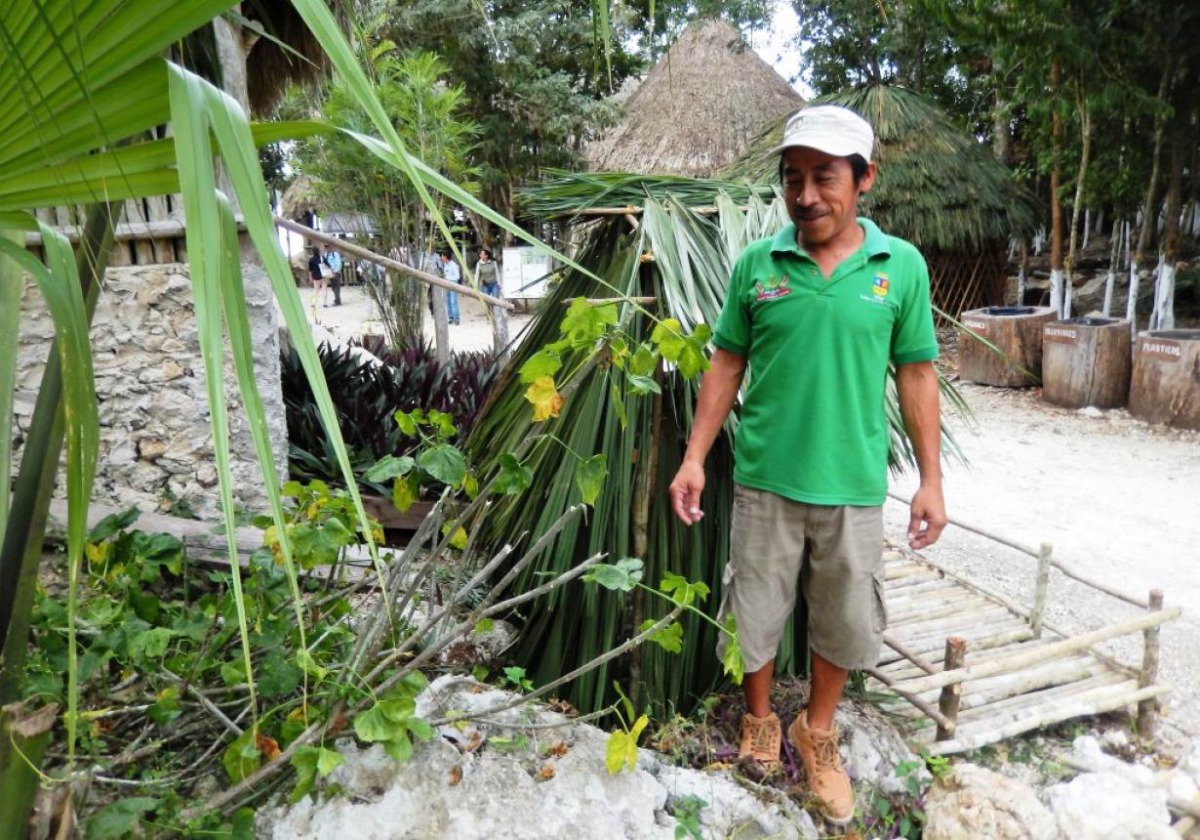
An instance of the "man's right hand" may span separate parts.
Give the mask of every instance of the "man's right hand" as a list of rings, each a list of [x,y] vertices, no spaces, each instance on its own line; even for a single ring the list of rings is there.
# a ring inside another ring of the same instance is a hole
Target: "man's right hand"
[[[698,462],[685,459],[672,482],[668,491],[673,509],[677,517],[686,525],[691,525],[701,520],[704,514],[700,507],[700,497],[705,485],[705,477],[703,466]]]

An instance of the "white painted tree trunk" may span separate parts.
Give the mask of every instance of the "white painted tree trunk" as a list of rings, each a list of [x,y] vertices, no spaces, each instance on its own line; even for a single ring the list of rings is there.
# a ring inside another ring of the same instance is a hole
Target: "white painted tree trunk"
[[[1129,285],[1128,298],[1126,310],[1126,318],[1130,323],[1130,328],[1134,339],[1136,339],[1137,333],[1136,308],[1139,282],[1138,271],[1138,265],[1135,257],[1130,260]]]
[[[1149,328],[1159,330],[1168,330],[1173,329],[1175,324],[1174,313],[1174,298],[1176,271],[1176,264],[1161,261],[1156,271],[1158,277],[1156,286],[1154,307]]]
[[[1050,273],[1050,307],[1054,309],[1061,317],[1063,311],[1064,299],[1064,283],[1065,275],[1063,269],[1052,269]]]
[[[1086,250],[1088,245],[1091,231],[1091,210],[1090,207],[1085,209],[1084,213],[1083,232],[1083,238],[1080,246],[1081,250]]]
[[[1119,218],[1114,225],[1111,238],[1110,261],[1106,275],[1105,290],[1102,311],[1104,317],[1109,317],[1111,313],[1112,302],[1115,285],[1115,278],[1121,251],[1123,224]]]

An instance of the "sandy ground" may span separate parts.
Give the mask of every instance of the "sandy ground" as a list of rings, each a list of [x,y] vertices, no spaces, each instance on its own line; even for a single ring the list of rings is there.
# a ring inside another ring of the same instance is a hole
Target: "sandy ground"
[[[1184,607],[1184,615],[1163,630],[1162,675],[1172,684],[1165,735],[1178,739],[1200,735],[1200,433],[1149,426],[1121,410],[1079,412],[1046,405],[1037,389],[1002,389],[959,383],[973,411],[973,418],[954,417],[951,425],[970,465],[949,464],[944,485],[951,518],[1034,548],[1043,541],[1053,542],[1056,557],[1113,587],[1143,597],[1154,587],[1165,589],[1167,603]],[[1032,604],[1037,560],[994,541],[952,525],[927,556],[1024,604]],[[1078,633],[1138,615],[1138,609],[1054,572],[1051,582],[1047,623],[1055,629]],[[360,287],[343,288],[343,306],[310,309],[317,322],[344,340],[370,330],[372,306]],[[462,296],[462,325],[449,328],[454,349],[485,349],[491,347],[491,329],[481,305]],[[907,505],[890,500],[885,510],[889,538],[902,541],[907,527]],[[1132,665],[1140,661],[1141,636],[1112,644],[1111,651]],[[916,487],[915,474],[893,477],[892,489],[907,499]],[[531,315],[514,312],[509,331],[515,337]],[[432,324],[427,320],[426,333],[432,342]]]

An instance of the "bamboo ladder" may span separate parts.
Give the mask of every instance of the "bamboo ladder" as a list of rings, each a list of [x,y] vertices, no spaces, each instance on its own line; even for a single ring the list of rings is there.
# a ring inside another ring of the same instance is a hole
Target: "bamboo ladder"
[[[889,626],[880,662],[868,671],[868,688],[893,692],[899,699],[884,706],[902,719],[901,727],[935,754],[952,754],[974,749],[1047,725],[1137,705],[1138,732],[1150,738],[1158,725],[1158,698],[1170,688],[1159,680],[1159,627],[1181,615],[1178,607],[1163,608],[1163,591],[1153,589],[1144,600],[1106,586],[1053,557],[1049,542],[1035,550],[957,520],[952,523],[1038,560],[1034,602],[1028,609],[997,593],[977,585],[904,547],[892,546],[885,552],[884,587]],[[1145,610],[1142,615],[1074,636],[1051,627],[1044,621],[1051,567],[1102,593]],[[1141,633],[1142,661],[1138,667],[1126,665],[1096,649],[1101,642]]]

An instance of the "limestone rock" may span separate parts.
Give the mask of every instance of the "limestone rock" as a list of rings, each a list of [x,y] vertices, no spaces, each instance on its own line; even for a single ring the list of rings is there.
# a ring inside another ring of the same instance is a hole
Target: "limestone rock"
[[[1105,771],[1097,773],[1085,773],[1068,782],[1052,786],[1046,793],[1051,808],[1065,837],[1075,840],[1178,840],[1178,836],[1170,827],[1170,817],[1166,804],[1167,794],[1158,788],[1135,786],[1126,775]]]
[[[843,700],[835,711],[835,721],[841,733],[839,751],[848,774],[857,787],[861,784],[877,788],[888,794],[904,793],[906,788],[905,780],[895,774],[897,765],[916,758],[896,729],[886,717],[872,706]],[[923,766],[918,772],[928,781],[929,775]]]
[[[671,767],[646,750],[639,751],[638,766],[631,772],[608,774],[604,762],[607,733],[525,703],[501,712],[493,709],[514,699],[514,695],[482,686],[469,678],[443,677],[431,684],[417,700],[417,713],[428,720],[452,711],[481,715],[485,720],[441,727],[440,737],[418,746],[410,762],[396,763],[377,745],[363,751],[350,743],[338,744],[347,761],[317,786],[324,790],[336,785],[341,793],[307,798],[294,806],[260,810],[257,836],[274,840],[335,837],[339,840],[394,840],[436,837],[451,840],[520,840],[538,838],[673,840],[677,825],[672,813],[693,795],[707,802],[698,815],[708,838],[816,838],[810,819],[783,797],[777,802],[742,789],[726,775]]]
[[[1075,835],[1060,835],[1055,818],[1038,799],[1036,794],[1029,786],[973,764],[957,764],[946,778],[935,783],[928,793],[925,804],[926,822],[923,837],[927,840],[959,840],[964,837],[973,840],[1054,840]]]

